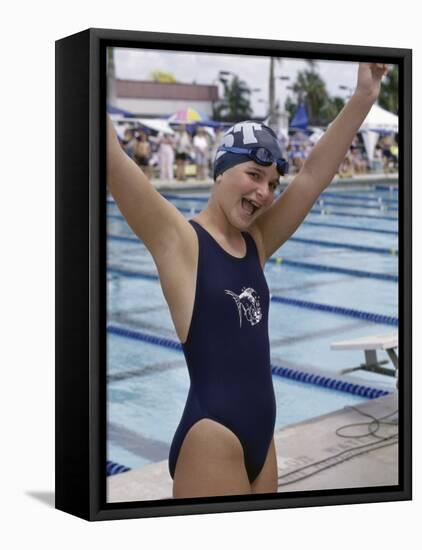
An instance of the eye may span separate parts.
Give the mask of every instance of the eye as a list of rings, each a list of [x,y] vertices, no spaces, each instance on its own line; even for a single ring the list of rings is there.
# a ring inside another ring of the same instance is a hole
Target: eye
[[[248,172],[248,176],[249,175],[257,179],[259,179],[259,176],[261,176],[257,173],[252,172]]]

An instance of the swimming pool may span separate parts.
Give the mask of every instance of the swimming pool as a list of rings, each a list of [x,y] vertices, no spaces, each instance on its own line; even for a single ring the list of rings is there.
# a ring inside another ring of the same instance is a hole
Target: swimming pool
[[[332,351],[329,346],[332,342],[397,330],[398,304],[398,240],[397,193],[370,188],[366,190],[331,190],[322,196],[323,204],[317,203],[302,225],[265,266],[265,273],[272,297],[270,306],[269,325],[272,364],[286,366],[303,371],[321,372],[336,378],[340,369],[359,365],[363,360],[363,351]],[[182,351],[159,343],[178,341],[157,277],[155,265],[148,251],[132,233],[113,201],[107,201],[107,318],[108,326],[128,329],[126,335],[107,333],[107,459],[132,468],[167,458],[170,443],[183,411],[189,386],[189,378]],[[277,405],[276,429],[367,400],[365,397],[293,380],[273,374]],[[347,379],[387,391],[395,391],[395,378],[360,371],[347,375]],[[206,194],[185,193],[169,199],[189,218],[205,206]],[[138,334],[152,337],[154,344],[134,338]],[[378,352],[379,359],[387,359],[386,353]]]

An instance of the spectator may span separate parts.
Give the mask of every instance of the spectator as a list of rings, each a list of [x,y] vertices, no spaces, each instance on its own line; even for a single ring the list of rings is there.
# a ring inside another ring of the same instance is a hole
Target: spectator
[[[353,145],[352,145],[350,149],[351,161],[352,161],[353,169],[353,173],[356,174],[362,174],[366,173],[367,169],[367,163],[363,158],[361,153],[358,147]]]
[[[390,147],[390,152],[392,157],[393,163],[393,168],[396,169],[398,168],[398,150],[399,152],[398,145],[398,144],[395,140]]]
[[[392,144],[391,137],[385,136],[380,142],[382,150],[383,161],[384,173],[391,172],[394,166],[394,159],[390,149]]]
[[[182,125],[177,133],[175,142],[176,156],[176,176],[177,180],[182,181],[186,181],[186,164],[189,158],[192,146],[191,139],[186,129],[185,125]]]
[[[287,156],[288,147],[290,140],[289,142],[288,130],[283,128],[280,128],[278,132],[277,137],[279,141],[282,153],[285,156]]]
[[[173,180],[174,148],[173,140],[170,134],[164,133],[161,137],[159,141],[158,155],[158,159],[160,172],[160,179],[165,180]]]
[[[305,154],[303,150],[299,144],[295,144],[297,145],[294,145],[290,154],[292,164],[296,172],[299,172],[302,167],[304,163],[305,158]]]
[[[126,128],[124,131],[122,142],[122,146],[127,155],[131,158],[133,158],[134,146],[134,131],[130,128]]]
[[[209,144],[204,129],[200,127],[198,127],[196,134],[193,140],[193,145],[195,153],[195,159],[197,170],[197,177],[201,180],[205,179],[208,175]]]
[[[225,131],[224,127],[220,127],[216,129],[215,138],[212,147],[211,157],[213,162],[219,146],[222,145],[224,138]]]
[[[353,158],[352,155],[350,148],[345,157],[340,165],[338,172],[339,177],[343,178],[352,177],[354,176]]]
[[[151,148],[147,136],[144,132],[140,132],[136,137],[133,149],[133,157],[135,161],[138,165],[144,172],[148,178],[151,176],[151,171],[149,165],[150,158],[151,154]]]
[[[371,171],[376,172],[381,172],[382,170],[383,165],[382,154],[382,150],[379,144],[376,144],[373,155],[373,159],[370,165],[370,167]]]

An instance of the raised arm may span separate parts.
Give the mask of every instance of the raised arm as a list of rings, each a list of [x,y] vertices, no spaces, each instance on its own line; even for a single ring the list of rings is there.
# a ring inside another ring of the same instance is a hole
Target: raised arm
[[[257,220],[256,224],[267,259],[296,231],[322,192],[331,182],[347,152],[356,133],[362,124],[379,94],[381,79],[388,72],[387,65],[379,64],[359,63],[357,86],[353,95],[314,147],[305,162],[300,171],[284,191],[278,200]]]
[[[151,253],[156,263],[161,263],[178,249],[183,250],[184,241],[191,231],[189,224],[175,206],[160,195],[150,182],[142,171],[124,152],[119,143],[111,120],[107,115],[107,185],[120,210],[133,231],[144,243]]]

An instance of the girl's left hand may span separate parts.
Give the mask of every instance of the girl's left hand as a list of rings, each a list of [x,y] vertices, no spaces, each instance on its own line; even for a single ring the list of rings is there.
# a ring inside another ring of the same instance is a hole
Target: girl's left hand
[[[389,73],[389,69],[387,64],[371,63],[359,63],[358,74],[358,80],[355,93],[368,97],[375,101],[379,95],[381,82],[383,77]]]

